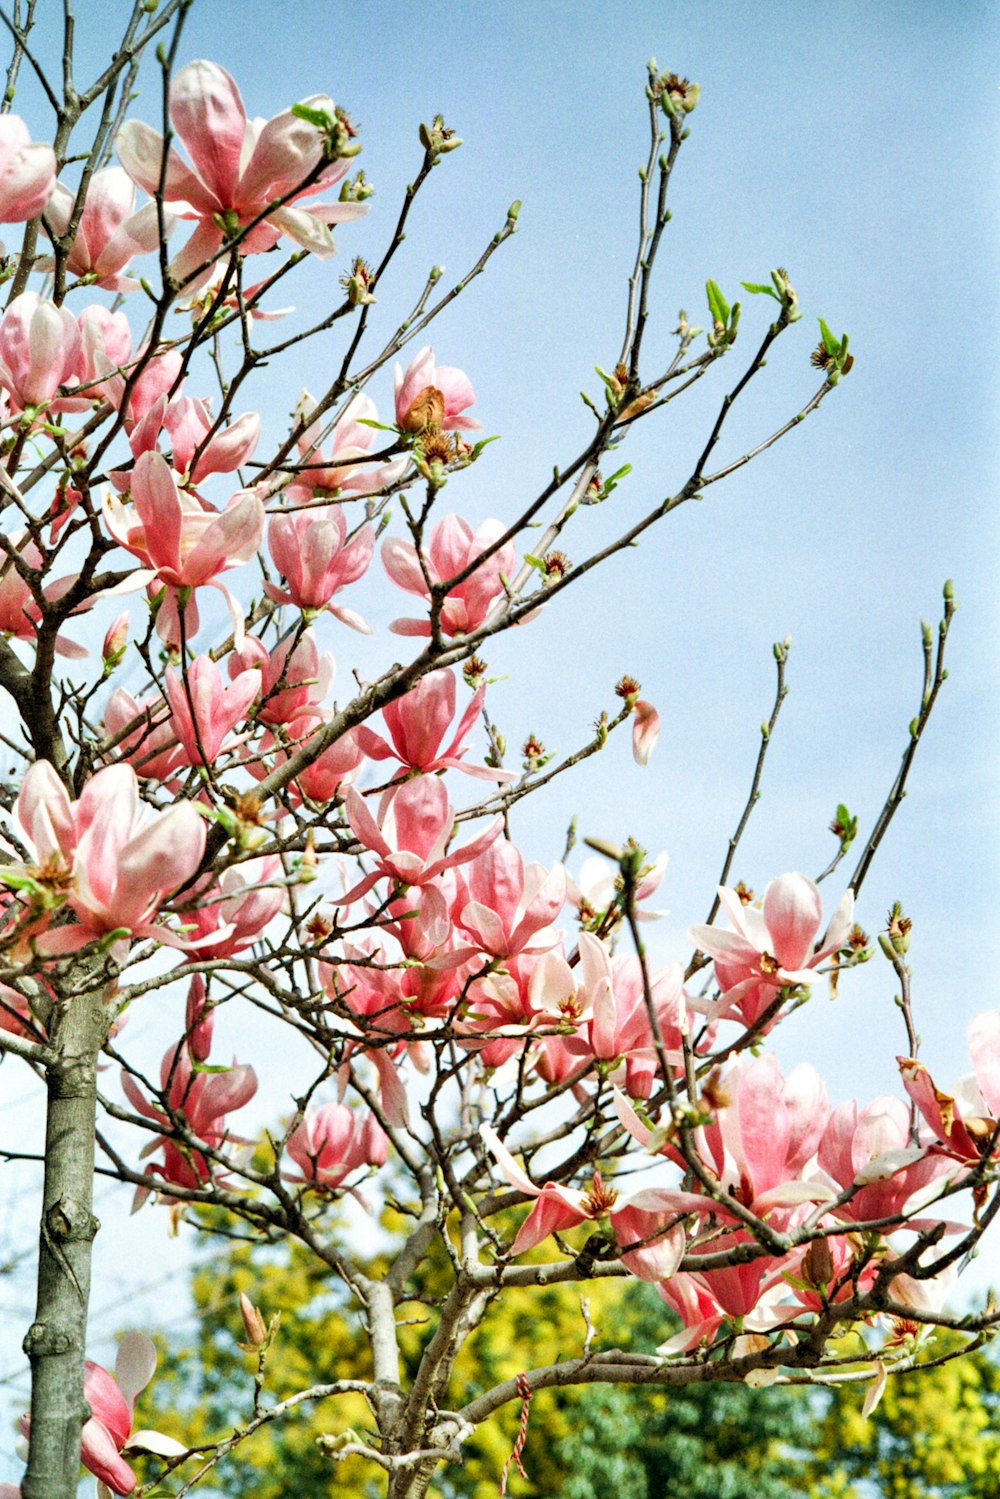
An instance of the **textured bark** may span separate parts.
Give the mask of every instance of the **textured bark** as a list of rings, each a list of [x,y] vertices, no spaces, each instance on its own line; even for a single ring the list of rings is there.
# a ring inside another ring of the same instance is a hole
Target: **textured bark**
[[[93,1240],[99,1225],[92,1214],[97,1058],[106,1027],[99,990],[57,1004],[52,1018],[53,1044],[59,1058],[48,1069],[44,1193],[41,1223],[36,1317],[23,1342],[32,1374],[30,1453],[27,1471],[21,1485],[24,1499],[75,1499],[79,1477],[81,1428],[90,1415],[83,1393],[86,1324]]]

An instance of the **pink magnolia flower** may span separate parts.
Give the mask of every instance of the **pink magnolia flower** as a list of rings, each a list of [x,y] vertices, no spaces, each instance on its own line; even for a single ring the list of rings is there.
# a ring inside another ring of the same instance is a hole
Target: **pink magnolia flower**
[[[172,936],[154,920],[166,896],[194,873],[205,847],[205,824],[190,802],[181,802],[160,813],[140,805],[137,779],[131,767],[119,764],[101,770],[87,782],[79,799],[73,803],[51,764],[36,760],[25,775],[13,814],[18,833],[35,857],[36,866],[6,865],[2,873],[29,877],[41,891],[50,891],[49,909],[64,898],[77,917],[77,924],[46,932],[42,945],[49,953],[66,953],[107,933],[121,929],[169,942]]]
[[[385,1163],[388,1143],[384,1132],[370,1111],[356,1111],[344,1104],[335,1102],[306,1110],[303,1119],[288,1138],[286,1150],[299,1168],[305,1182],[330,1189],[338,1188],[350,1173],[364,1166],[379,1166]]]
[[[135,186],[121,167],[106,167],[95,172],[89,182],[83,209],[66,265],[70,272],[78,276],[93,276],[98,287],[115,292],[131,292],[139,287],[138,281],[122,273],[134,256],[152,252],[159,244],[157,205],[152,201],[135,212]],[[45,217],[56,235],[64,235],[71,219],[77,193],[56,181]],[[52,269],[54,260],[50,257],[37,263],[38,270]],[[173,215],[166,214],[164,230],[168,235],[174,224]]]
[[[219,881],[199,887],[196,892],[203,902],[189,914],[185,912],[185,924],[191,927],[180,940],[199,959],[226,957],[253,944],[281,910],[286,897],[281,860],[277,855],[269,855],[242,862],[225,870]]]
[[[391,580],[404,590],[429,600],[430,596],[423,569],[433,585],[441,584],[455,576],[501,536],[506,529],[499,520],[487,520],[474,535],[468,522],[455,514],[441,519],[433,529],[422,569],[414,543],[390,536],[382,545],[382,561]],[[508,541],[472,572],[465,580],[445,596],[440,618],[442,631],[451,636],[473,632],[501,611],[506,597],[502,579],[511,579],[516,565],[516,551],[512,542]],[[427,636],[431,633],[429,619],[402,618],[391,622],[390,631],[404,635]]]
[[[624,1086],[632,1097],[649,1098],[660,1064],[645,997],[641,968],[637,957],[629,956],[606,960],[602,978],[592,987],[592,1016],[578,1035],[567,1039],[565,1046],[572,1054],[592,1057],[616,1074],[624,1067]],[[685,991],[681,966],[674,963],[651,978],[651,994],[667,1059],[679,1071],[683,1066],[682,1040],[687,1030],[688,997]],[[602,946],[589,933],[580,932],[581,953],[585,942]]]
[[[6,114],[0,117],[0,223],[24,222],[33,218],[46,207],[55,185],[56,161],[52,147],[31,142],[27,127],[18,115]]]
[[[178,743],[170,719],[168,705],[162,697],[153,695],[139,703],[124,689],[118,688],[112,694],[105,708],[104,727],[106,735],[116,741],[115,750],[119,758],[130,763],[138,777],[167,783],[185,763],[184,747]]]
[[[170,435],[172,446],[172,466],[185,484],[194,487],[212,474],[233,472],[251,457],[259,440],[260,416],[255,412],[244,413],[218,431],[205,446],[204,450],[194,463],[195,454],[213,427],[208,402],[179,394],[164,406],[163,423]]]
[[[835,1209],[840,1216],[856,1222],[903,1214],[936,1193],[935,1189],[954,1169],[943,1156],[930,1153],[924,1145],[912,1143],[909,1108],[898,1098],[881,1095],[861,1111],[853,1100],[840,1105],[831,1115],[818,1146],[818,1163],[840,1189],[856,1188],[849,1201]],[[920,1228],[921,1220],[911,1219],[908,1226]]]
[[[413,433],[422,431],[429,426],[455,430],[482,430],[480,421],[460,414],[476,400],[470,380],[462,370],[445,366],[435,366],[433,350],[429,345],[421,348],[404,373],[398,363],[395,368],[395,405],[397,426],[404,432]]]
[[[259,550],[264,524],[264,510],[259,496],[251,490],[237,492],[221,514],[178,487],[170,467],[158,452],[146,452],[137,459],[131,481],[131,507],[108,491],[104,503],[105,518],[114,540],[146,565],[130,577],[126,586],[131,589],[154,583],[172,590],[189,590],[205,585],[218,589],[227,601],[239,645],[243,639],[244,613],[236,600],[217,578],[218,574],[249,561]],[[197,628],[197,614],[193,600],[184,603],[185,619],[192,635]],[[173,621],[168,611],[162,623],[165,630]]]
[[[0,984],[0,1030],[16,1035],[29,1037],[37,1035],[40,1028],[38,1022],[33,1015],[28,1000],[15,990],[4,984]]]
[[[248,329],[252,320],[270,321],[280,319],[295,310],[293,306],[272,309],[263,307],[261,299],[269,288],[267,278],[242,288],[242,297],[238,296],[231,275],[228,282],[231,289],[222,301],[221,306],[230,311],[238,311],[242,300],[244,320]],[[202,320],[209,309],[217,307],[217,298],[229,268],[218,261],[207,279],[198,278],[198,286],[192,293],[178,302],[178,310],[190,312],[194,325]]]
[[[668,1306],[681,1318],[684,1329],[658,1346],[657,1352],[664,1356],[685,1352],[711,1342],[723,1322],[740,1316],[745,1333],[770,1331],[799,1314],[799,1308],[779,1305],[787,1295],[788,1288],[784,1278],[790,1267],[788,1260],[776,1261],[769,1257],[761,1257],[739,1266],[712,1272],[682,1272],[658,1285],[657,1290]],[[706,1245],[703,1252],[713,1252],[715,1248],[735,1248],[750,1241],[750,1236],[731,1233]]]
[[[791,1319],[798,1314],[798,1308],[787,1309],[784,1315],[772,1308],[774,1301],[786,1294],[787,1288],[784,1277],[797,1266],[798,1252],[794,1258],[763,1256],[711,1270],[692,1272],[712,1297],[725,1317],[732,1318],[745,1318],[756,1311],[760,1314],[762,1300],[770,1291],[771,1314],[763,1316],[756,1325],[760,1326]],[[746,1229],[736,1229],[720,1235],[714,1235],[702,1245],[691,1246],[691,1262],[700,1253],[722,1252],[756,1242]]]
[[[377,823],[359,793],[351,786],[345,794],[345,808],[351,829],[362,845],[373,853],[378,868],[336,903],[345,905],[367,893],[382,876],[404,885],[427,885],[445,870],[472,859],[498,838],[504,824],[498,815],[477,838],[451,852],[446,851],[453,832],[454,816],[444,785],[437,776],[421,776],[388,789],[381,799]]]
[[[556,864],[550,872],[542,864],[532,863],[525,867],[521,854],[511,840],[494,841],[470,862],[465,872],[453,913],[456,923],[480,951],[498,958],[506,958],[520,952],[539,952],[555,946],[560,936],[550,928],[565,902],[566,880],[564,865]]]
[[[579,884],[567,875],[567,900],[577,910],[580,923],[600,924],[621,890],[621,875],[603,858],[595,856],[584,860],[580,870]],[[662,882],[669,860],[667,852],[661,852],[652,864],[641,870],[634,894],[637,905],[656,892]],[[637,921],[657,920],[668,912],[663,911],[650,911],[639,908],[636,912]]]
[[[125,383],[123,371],[132,364],[133,347],[131,330],[125,313],[113,311],[99,304],[91,304],[80,313],[78,320],[80,335],[79,381],[87,397],[94,401],[106,400],[116,408],[120,403]]]
[[[225,749],[234,746],[227,738],[233,728],[246,720],[249,708],[261,691],[260,672],[252,669],[239,673],[226,688],[218,665],[208,656],[198,656],[186,669],[182,678],[172,666],[167,667],[165,675],[166,694],[172,711],[169,725],[183,746],[189,764],[212,764]]]
[[[581,932],[578,947],[578,963],[571,967],[561,947],[553,948],[532,959],[527,985],[526,1005],[532,1029],[543,1031],[533,1047],[533,1062],[540,1076],[548,1082],[558,1082],[588,1072],[593,1058],[586,1032],[593,1018],[595,997],[612,983],[612,968],[610,956],[605,945],[589,932]],[[482,987],[503,982],[503,975],[489,975]],[[510,962],[505,965],[511,976],[522,976],[522,965],[520,961],[512,972]],[[557,1027],[563,1034],[543,1034]],[[477,1010],[481,1006],[477,989]]]
[[[721,998],[710,1011],[715,1018],[729,1018],[735,1010],[751,1025],[786,986],[810,985],[815,981],[815,968],[842,947],[847,939],[853,918],[853,893],[846,891],[821,941],[815,945],[822,918],[822,902],[818,886],[801,874],[790,873],[768,883],[761,907],[743,904],[737,891],[720,886],[719,897],[734,929],[730,931],[699,924],[690,928],[690,940],[713,960]]]
[[[89,400],[55,402],[60,386],[75,384],[80,373],[81,337],[77,321],[67,309],[40,298],[36,292],[24,292],[8,305],[0,322],[0,383],[7,392],[13,410],[18,411],[31,407],[58,405],[78,409],[89,404]]]
[[[176,348],[149,355],[148,346],[143,346],[137,352],[128,372],[129,376],[141,364],[141,369],[130,392],[125,423],[134,457],[153,447],[162,424],[167,397],[177,382],[183,365],[183,357],[180,350]],[[116,396],[109,396],[116,408],[120,407],[123,398],[125,382],[122,378]],[[148,417],[151,425],[143,431],[137,430]]]
[[[152,1379],[157,1360],[155,1347],[149,1338],[139,1332],[129,1332],[120,1342],[113,1376],[101,1366],[89,1360],[85,1361],[84,1396],[91,1413],[81,1432],[81,1462],[98,1480],[98,1494],[129,1495],[138,1483],[134,1471],[120,1454],[129,1449],[138,1449],[164,1456],[178,1456],[188,1450],[174,1439],[154,1431],[133,1429],[135,1399]],[[30,1433],[31,1419],[29,1415],[21,1418],[18,1426],[25,1437]],[[9,1485],[0,1487],[0,1499]]]
[[[662,1299],[682,1321],[683,1329],[658,1347],[657,1351],[664,1355],[687,1351],[696,1347],[703,1341],[710,1342],[726,1317],[725,1312],[712,1292],[697,1275],[682,1270],[668,1280],[659,1282],[657,1289]]]
[[[172,148],[168,150],[163,196],[181,218],[198,221],[196,231],[171,268],[182,281],[216,256],[227,237],[263,214],[263,218],[240,243],[240,255],[270,250],[283,234],[322,259],[335,253],[329,225],[355,219],[367,212],[366,205],[352,201],[293,207],[295,200],[311,196],[340,181],[349,169],[347,156],[325,164],[307,188],[300,185],[323,162],[324,140],[320,130],[287,110],[268,121],[248,120],[235,80],[214,62],[198,60],[181,69],[171,81],[169,107],[171,125],[194,163],[191,170]],[[159,188],[164,147],[163,135],[139,121],[126,121],[115,140],[120,161],[133,180],[153,197]],[[304,100],[305,107],[334,117],[334,105],[323,95]],[[290,194],[289,203],[265,213],[270,203]]]
[[[179,1043],[168,1048],[161,1061],[161,1089],[173,1114],[181,1117],[190,1133],[212,1150],[218,1151],[231,1138],[227,1125],[228,1113],[246,1104],[256,1094],[258,1083],[253,1066],[234,1064],[222,1073],[193,1072],[188,1046]],[[161,1177],[165,1183],[196,1190],[218,1172],[200,1151],[179,1144],[165,1135],[158,1137],[151,1148],[162,1147],[164,1160],[147,1168],[147,1175]],[[130,1073],[122,1072],[122,1087],[129,1100],[139,1113],[169,1129],[172,1124],[168,1114],[150,1104]],[[135,1206],[140,1206],[148,1194],[149,1188],[139,1187]]]
[[[635,703],[633,714],[633,756],[637,764],[643,766],[647,764],[660,733],[660,721],[658,713],[651,703],[640,700]]]
[[[731,1100],[697,1133],[698,1145],[724,1193],[760,1216],[807,1202],[825,1201],[831,1194],[822,1183],[803,1180],[802,1175],[812,1164],[830,1114],[825,1085],[813,1067],[801,1063],[784,1079],[776,1056],[768,1054],[745,1066],[737,1065],[728,1070],[722,1085]]]
[[[296,719],[305,716],[313,723],[320,718],[323,702],[332,689],[335,673],[334,657],[328,652],[319,653],[314,633],[309,628],[296,639],[296,630],[290,630],[269,653],[263,643],[252,637],[247,638],[228,657],[228,671],[233,680],[243,670],[258,668],[261,674],[261,705],[257,715],[258,721],[267,725],[290,725],[297,733]]]
[[[391,898],[387,905],[384,931],[395,938],[405,956],[427,962],[438,956],[444,947],[451,953],[460,950],[450,913],[457,888],[457,868],[451,868],[442,872],[431,884],[411,887]],[[475,950],[466,945],[461,947],[463,957],[475,957]]]
[[[31,590],[18,571],[11,557],[0,553],[0,634],[35,643],[42,611]],[[17,552],[30,569],[44,572],[47,563],[40,550],[30,538],[26,530],[17,530],[6,538],[7,544]],[[73,660],[89,656],[88,649],[59,632],[55,644],[56,652]],[[71,575],[46,583],[43,590],[45,599],[56,600],[76,581],[76,575]],[[89,602],[83,607],[90,608]]]
[[[358,742],[356,729],[346,732],[313,759],[288,786],[293,801],[305,798],[320,804],[333,800],[342,785],[351,784],[366,759]],[[249,772],[259,779],[310,743],[322,729],[323,720],[317,716],[304,715],[296,718],[293,725],[294,735],[286,732],[279,741],[271,731],[265,732],[258,745],[260,758],[255,758],[248,763]]]
[[[397,759],[405,772],[417,771],[428,775],[450,767],[481,779],[506,782],[517,779],[516,773],[489,766],[474,766],[464,763],[466,748],[464,741],[481,713],[486,687],[479,688],[462,714],[450,743],[445,747],[443,743],[454,718],[456,707],[456,682],[454,673],[446,668],[428,673],[407,693],[385,706],[382,713],[392,744],[364,725],[356,730],[358,740],[366,755],[373,760]]]
[[[684,1217],[692,1211],[702,1211],[702,1203],[691,1194],[661,1189],[646,1189],[623,1198],[595,1172],[590,1187],[580,1190],[549,1182],[539,1189],[527,1176],[490,1126],[482,1125],[479,1133],[508,1181],[536,1202],[519,1229],[512,1248],[515,1256],[526,1252],[552,1234],[607,1215],[619,1246],[622,1263],[641,1280],[660,1281],[675,1274],[683,1258],[685,1245]]]
[[[404,969],[394,967],[386,945],[373,936],[368,936],[359,947],[345,942],[343,954],[346,961],[321,962],[319,972],[325,991],[339,1014],[371,1022],[363,1028],[379,1039],[397,1035],[409,1029],[409,1021],[400,1008],[405,1000],[403,985]],[[373,961],[388,966],[371,966]]]
[[[745,1066],[738,1062],[731,1067],[720,1085],[729,1100],[708,1122],[693,1133],[698,1153],[725,1197],[762,1217],[809,1203],[827,1201],[834,1195],[826,1184],[802,1176],[814,1164],[816,1152],[830,1115],[825,1086],[816,1071],[806,1063],[796,1067],[786,1080],[782,1077],[777,1059],[772,1053]],[[620,1121],[643,1147],[654,1149],[663,1138],[643,1124],[625,1097],[616,1093],[615,1106]],[[659,1148],[683,1168],[683,1157],[667,1142]],[[724,1203],[711,1203],[711,1211],[724,1219],[728,1216]]]
[[[356,951],[345,944],[345,955],[353,958],[355,951],[369,961],[319,965],[326,993],[353,1014],[370,1018],[375,1026],[391,1033],[412,1033],[411,1011],[430,1017],[443,1015],[452,1006],[459,990],[469,950],[449,948],[447,915],[439,925],[441,905],[423,898],[429,893],[438,894],[432,887],[414,887],[387,907],[391,917],[400,919],[390,923],[378,940],[369,939]],[[397,940],[398,952],[386,938],[385,931]],[[371,966],[372,958],[379,966]]]
[[[562,1021],[534,1006],[530,980],[538,964],[531,958],[516,957],[507,961],[501,970],[476,976],[476,965],[470,965],[467,971],[472,980],[466,993],[467,1001],[455,1023],[467,1050],[475,1052],[483,1067],[490,1069],[502,1066],[510,1057],[524,1053],[531,1046],[530,1062],[536,1064],[535,1050],[545,1042],[534,1042],[535,1029],[550,1030],[561,1026]],[[586,1070],[585,1064],[576,1061],[575,1070],[581,1074]],[[465,949],[475,958],[475,949]]]
[[[348,542],[346,517],[340,506],[332,505],[319,510],[284,511],[272,514],[268,530],[268,544],[273,561],[286,580],[285,590],[267,583],[264,590],[275,602],[292,604],[304,610],[326,609],[342,622],[363,633],[373,633],[360,615],[343,606],[330,603],[334,595],[364,574],[370,563],[375,543],[375,532],[371,525],[364,525]]]
[[[897,1058],[906,1090],[918,1108],[943,1153],[955,1159],[973,1164],[978,1163],[989,1147],[1000,1119],[1000,1010],[980,1012],[968,1027],[968,1041],[975,1074],[961,1081],[952,1096],[938,1089],[926,1067],[914,1058]],[[1000,1147],[993,1145],[994,1155]]]
[[[368,494],[387,486],[402,476],[409,464],[407,456],[381,463],[366,461],[376,440],[376,430],[365,423],[377,421],[377,410],[373,401],[363,392],[354,397],[333,429],[329,460],[324,460],[321,445],[321,429],[319,421],[310,421],[317,402],[304,390],[295,410],[296,419],[309,423],[298,440],[300,460],[309,467],[296,474],[287,490],[288,496],[295,504],[342,491],[354,494]]]

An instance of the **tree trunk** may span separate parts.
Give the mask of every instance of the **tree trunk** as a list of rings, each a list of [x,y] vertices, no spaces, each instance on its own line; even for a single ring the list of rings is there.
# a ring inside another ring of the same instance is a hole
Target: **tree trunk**
[[[101,988],[54,1004],[51,1022],[52,1041],[59,1058],[48,1070],[44,1194],[41,1222],[36,1314],[23,1345],[32,1367],[31,1426],[28,1468],[21,1485],[23,1499],[75,1499],[79,1477],[81,1428],[90,1415],[83,1391],[86,1328],[93,1240],[99,1226],[92,1212],[95,1141],[97,1058],[106,1030]]]

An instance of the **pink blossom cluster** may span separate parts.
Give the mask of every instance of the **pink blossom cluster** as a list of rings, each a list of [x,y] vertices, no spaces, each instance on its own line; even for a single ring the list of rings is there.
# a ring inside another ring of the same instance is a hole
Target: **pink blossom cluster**
[[[817,1313],[868,1295],[930,1314],[949,1288],[950,1264],[914,1255],[913,1234],[960,1235],[941,1204],[964,1190],[979,1211],[985,1173],[1000,1157],[1000,1011],[979,1014],[968,1032],[974,1076],[945,1093],[920,1057],[900,1057],[901,1095],[831,1105],[820,1074],[805,1064],[784,1075],[765,1038],[857,949],[852,890],[825,914],[818,884],[795,871],[770,880],[759,901],[741,885],[719,889],[720,920],[692,926],[677,961],[651,963],[636,934],[667,867],[630,842],[572,878],[563,862],[527,859],[510,832],[544,755],[532,736],[519,772],[487,714],[487,666],[472,653],[499,626],[528,620],[570,564],[560,552],[519,560],[515,527],[445,509],[439,490],[480,455],[472,380],[425,346],[393,373],[392,425],[379,424],[374,366],[317,400],[303,391],[269,466],[256,460],[263,422],[224,381],[218,410],[197,388],[185,337],[139,335],[117,302],[70,311],[63,299],[24,289],[0,316],[0,420],[15,450],[50,441],[60,477],[52,506],[34,519],[10,469],[4,497],[26,513],[0,544],[0,632],[16,666],[87,654],[70,630],[79,615],[139,592],[144,602],[108,624],[92,687],[68,684],[59,706],[87,753],[70,764],[56,728],[39,742],[3,823],[0,915],[11,984],[0,984],[0,1032],[30,1057],[70,955],[101,963],[110,1026],[129,964],[147,964],[131,998],[163,983],[187,982],[184,1025],[172,1023],[156,1086],[125,1067],[121,1087],[148,1139],[145,1168],[124,1168],[140,1203],[155,1194],[179,1221],[188,1202],[256,1203],[267,1191],[303,1225],[397,1160],[436,1163],[461,1214],[522,1211],[512,1242],[489,1228],[498,1287],[511,1258],[565,1253],[558,1236],[580,1232],[658,1291],[683,1326],[664,1353],[707,1348],[721,1330],[792,1337]],[[117,132],[119,163],[90,176],[83,201],[13,116],[0,116],[0,218],[19,223],[45,210],[52,250],[35,268],[118,299],[142,284],[129,270],[180,223],[192,232],[164,269],[200,336],[275,315],[268,280],[242,287],[243,260],[289,241],[323,260],[334,252],[332,226],[360,218],[367,205],[346,172],[358,148],[352,122],[324,94],[266,120],[249,119],[234,80],[213,62],[182,66],[169,87],[170,138],[135,120]],[[291,1091],[282,1129],[267,1136],[268,1165],[230,1122],[258,1093],[255,1066],[211,1061],[218,1008],[239,1005],[254,980],[264,1011],[313,1044],[322,1076]],[[125,1340],[115,1375],[88,1363],[82,1461],[113,1494],[133,1492],[130,1448],[170,1453],[169,1440],[132,1430],[134,1401],[153,1371],[146,1341]],[[417,653],[333,699],[336,668],[325,631],[373,629],[354,604],[377,553],[388,581],[411,597],[415,613],[381,623]],[[634,760],[647,765],[661,727],[657,709],[622,678]],[[421,1179],[423,1221],[449,1235],[449,1207],[430,1170]],[[447,1139],[427,1104],[454,1083]],[[359,261],[347,279],[349,312],[372,277]],[[404,324],[381,359],[387,365],[417,331]],[[96,449],[103,495],[81,477]],[[540,565],[547,581],[525,600],[523,579]],[[212,611],[230,621],[211,646]],[[608,738],[603,714],[588,754]]]

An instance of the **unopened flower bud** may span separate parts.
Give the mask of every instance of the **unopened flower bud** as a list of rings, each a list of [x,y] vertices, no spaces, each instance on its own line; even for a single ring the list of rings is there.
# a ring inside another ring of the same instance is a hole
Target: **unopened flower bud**
[[[827,1239],[817,1239],[810,1244],[802,1263],[802,1278],[815,1287],[825,1287],[833,1279],[835,1268],[831,1250]]]
[[[246,1294],[240,1292],[239,1303],[244,1329],[248,1344],[254,1349],[258,1349],[264,1345],[268,1336],[267,1329],[260,1311],[255,1307]]]
[[[106,632],[102,648],[102,661],[105,674],[111,673],[120,663],[126,650],[128,641],[129,613],[125,612],[116,618]]]
[[[206,988],[202,975],[196,974],[192,978],[187,997],[185,1021],[188,1048],[195,1061],[205,1062],[210,1054],[214,1021],[214,1009],[206,1005]]]

